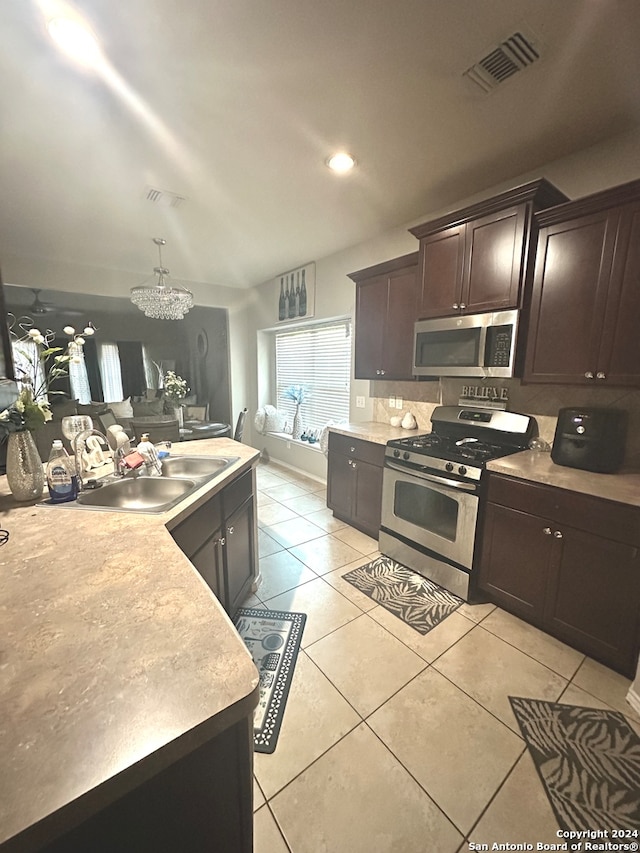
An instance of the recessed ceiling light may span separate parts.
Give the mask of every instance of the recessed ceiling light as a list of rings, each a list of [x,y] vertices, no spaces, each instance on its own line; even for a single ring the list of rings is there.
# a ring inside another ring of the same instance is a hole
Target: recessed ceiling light
[[[356,162],[355,158],[351,155],[345,152],[340,152],[331,156],[327,159],[326,164],[330,169],[339,174],[343,174],[349,172],[355,166]]]
[[[51,37],[62,51],[68,56],[80,64],[87,67],[95,67],[102,59],[102,52],[97,39],[86,24],[76,18],[68,17],[56,17],[48,21],[47,28]]]

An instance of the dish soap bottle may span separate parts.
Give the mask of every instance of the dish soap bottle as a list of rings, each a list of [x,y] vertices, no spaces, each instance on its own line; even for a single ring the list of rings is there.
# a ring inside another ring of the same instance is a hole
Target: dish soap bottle
[[[53,442],[46,470],[46,475],[51,503],[60,503],[75,500],[78,493],[78,480],[75,468],[75,463],[65,449],[61,440],[57,439]]]
[[[136,449],[145,460],[145,473],[149,476],[161,476],[162,472],[161,462],[159,460],[157,452],[154,443],[150,442],[148,433],[144,433],[141,440],[138,444]]]

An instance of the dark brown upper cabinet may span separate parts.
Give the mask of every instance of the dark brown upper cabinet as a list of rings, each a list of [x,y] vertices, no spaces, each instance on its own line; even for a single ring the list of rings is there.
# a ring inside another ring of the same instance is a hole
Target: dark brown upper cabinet
[[[356,284],[355,360],[354,374],[356,379],[381,379],[404,380],[412,379],[413,337],[418,295],[417,263],[419,254],[416,252],[348,275]]]
[[[533,212],[567,201],[567,197],[545,179],[540,179],[442,217],[409,229],[420,241],[418,269],[419,289],[417,318],[432,318],[521,307],[525,286],[531,282],[537,233]]]
[[[524,382],[556,383],[601,386],[640,386],[640,179],[546,211],[536,217],[540,228],[532,296],[530,322],[524,374]]]

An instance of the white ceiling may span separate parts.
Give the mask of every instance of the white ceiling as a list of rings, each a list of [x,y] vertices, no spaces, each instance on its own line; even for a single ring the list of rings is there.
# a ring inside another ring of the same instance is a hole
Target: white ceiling
[[[158,259],[152,236],[167,238],[163,261],[177,279],[234,287],[252,287],[286,270],[357,243],[517,175],[640,123],[640,4],[635,0],[248,0],[80,0],[76,4],[100,38],[113,70],[111,81],[82,70],[60,55],[47,37],[36,0],[3,0],[0,36],[1,194],[0,261],[6,256],[121,270],[147,278]],[[523,27],[541,42],[543,58],[487,95],[473,89],[461,73],[505,38]],[[341,146],[356,154],[359,168],[347,177],[336,177],[323,165],[327,154]],[[183,195],[187,200],[177,209],[155,206],[144,198],[149,186]],[[48,282],[11,282],[46,288]]]

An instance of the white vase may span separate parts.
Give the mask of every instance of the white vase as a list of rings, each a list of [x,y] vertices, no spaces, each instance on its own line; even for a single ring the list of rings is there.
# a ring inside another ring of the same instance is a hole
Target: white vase
[[[302,422],[300,410],[300,406],[298,403],[296,406],[296,410],[294,415],[292,433],[292,438],[296,440],[300,439],[302,435]]]
[[[14,498],[18,501],[38,500],[43,494],[45,480],[43,466],[33,436],[29,430],[23,430],[18,432],[10,433],[8,437],[6,468],[7,481]]]
[[[183,428],[184,424],[184,410],[182,406],[179,401],[172,399],[168,399],[168,408],[164,408],[166,413],[170,407],[171,416],[178,420],[179,428]]]

